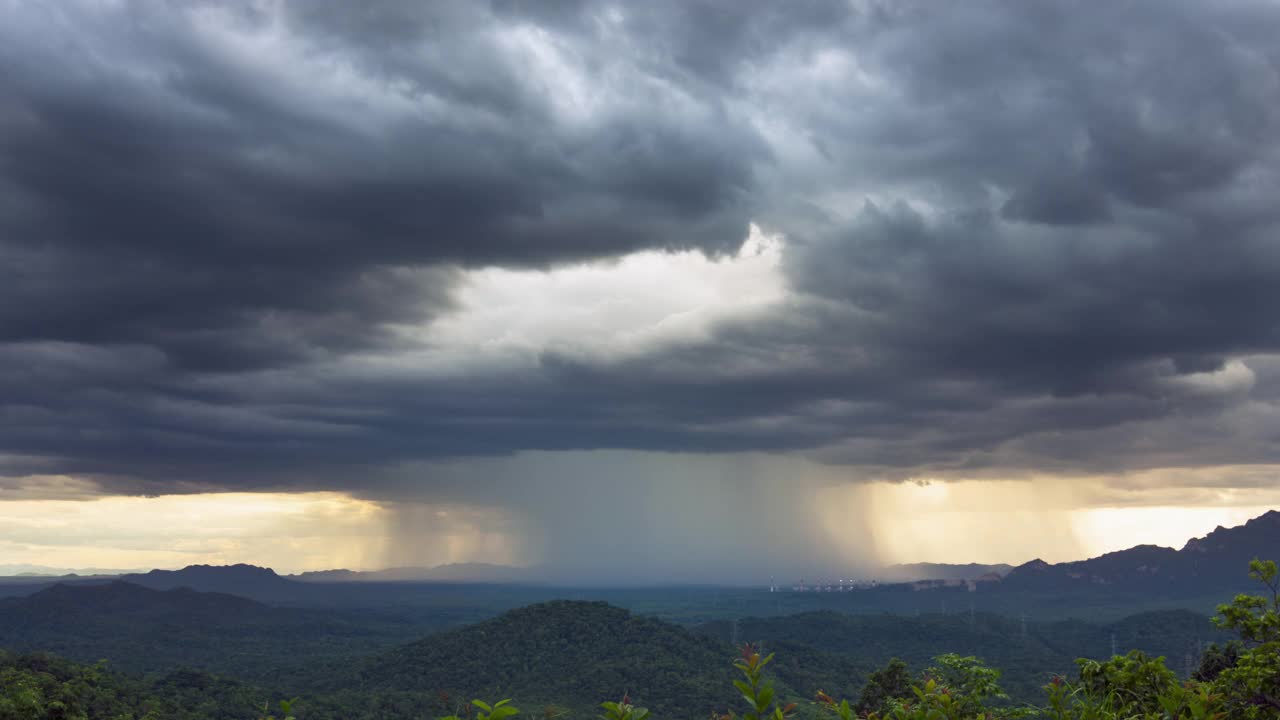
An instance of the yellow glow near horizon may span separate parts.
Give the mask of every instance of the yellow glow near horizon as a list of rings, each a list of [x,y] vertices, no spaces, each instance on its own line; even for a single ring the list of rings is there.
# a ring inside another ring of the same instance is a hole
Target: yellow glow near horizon
[[[341,567],[362,568],[380,566],[385,544],[385,509],[379,504],[332,492],[303,493],[225,493],[139,497],[115,496],[86,500],[16,500],[0,502],[0,563],[43,565],[58,567],[169,568],[195,564],[231,564],[241,562],[271,566],[283,572]]]
[[[1205,535],[1219,525],[1234,527],[1275,507],[1275,493],[1267,489],[1208,493],[1192,489],[1189,498],[1206,501],[1203,505],[1137,504],[1144,498],[1125,491],[1111,494],[1131,498],[1132,505],[1101,504],[1100,499],[1109,497],[1106,480],[1099,478],[1040,478],[1035,480],[963,481],[919,483],[874,483],[867,494],[869,515],[880,560],[886,563],[935,562],[964,563],[970,562],[1019,564],[1037,558],[1052,562],[1079,560],[1145,543],[1180,549],[1188,539]],[[1153,500],[1182,497],[1187,490],[1173,485],[1165,493],[1149,488],[1142,492]]]
[[[472,561],[523,565],[538,558],[525,557],[538,526],[520,530],[522,509],[406,502],[389,506],[335,492],[300,493],[216,493],[167,496],[0,500],[0,565],[24,564],[76,568],[172,568],[198,563],[213,564],[252,563],[287,572],[335,568],[375,569],[392,565],[430,565]],[[806,502],[832,555],[852,568],[871,562],[1021,563],[1036,557],[1052,562],[1077,560],[1141,544],[1157,544],[1176,548],[1220,525],[1233,527],[1280,504],[1280,490],[1259,482],[1250,487],[1221,489],[1167,482],[1143,474],[1120,484],[1097,478],[886,483],[823,483],[809,488],[812,498]]]
[[[1143,544],[1151,544],[1180,549],[1189,538],[1203,536],[1219,526],[1228,527],[1237,526],[1269,510],[1269,506],[1249,506],[1245,507],[1174,507],[1098,508],[1076,511],[1072,517],[1082,545],[1091,557]]]
[[[936,482],[922,483],[874,483],[868,491],[868,520],[871,524],[880,560],[886,564],[920,562],[967,563],[1019,563],[1039,556],[1050,562],[1078,559],[1082,551],[1060,499],[1048,500],[1042,489],[1029,482]]]

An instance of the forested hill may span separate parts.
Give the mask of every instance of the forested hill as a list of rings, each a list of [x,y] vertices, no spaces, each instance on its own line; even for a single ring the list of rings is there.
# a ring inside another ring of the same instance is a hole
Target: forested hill
[[[604,603],[559,601],[526,607],[471,626],[420,640],[369,660],[358,669],[359,686],[378,691],[444,691],[460,697],[522,697],[526,703],[567,703],[627,692],[659,711],[674,707],[710,709],[717,698],[715,690],[729,682],[723,646],[709,638],[696,636],[670,624],[637,616]]]
[[[733,649],[728,643],[600,602],[555,601],[526,607],[468,627],[432,636],[377,656],[363,663],[348,684],[365,689],[388,703],[418,693],[448,692],[452,697],[519,697],[527,706],[556,703],[588,713],[599,703],[601,695],[621,697],[624,692],[661,715],[695,713],[704,716],[714,709],[725,710],[725,689],[731,681]],[[800,677],[779,666],[780,692],[793,693],[787,683],[802,681],[814,687],[795,688],[795,693],[810,693],[818,687],[857,692],[852,680],[862,675],[867,666],[853,659],[798,647],[792,661],[821,672],[820,677]]]

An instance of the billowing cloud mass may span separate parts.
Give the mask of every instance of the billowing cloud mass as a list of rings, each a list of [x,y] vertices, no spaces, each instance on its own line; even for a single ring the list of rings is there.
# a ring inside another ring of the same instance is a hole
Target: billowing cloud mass
[[[1280,6],[1269,0],[1124,2],[817,0],[803,3],[275,1],[191,2],[0,2],[0,488],[18,498],[207,492],[332,491],[404,506],[396,526],[411,549],[436,505],[502,522],[508,534],[486,545],[499,556],[510,542],[585,569],[600,558],[575,549],[623,521],[650,542],[596,546],[649,571],[695,537],[718,564],[745,548],[773,548],[773,561],[851,562],[872,552],[866,536],[834,550],[823,521],[803,521],[823,488],[873,480],[1091,478],[1114,493],[1097,504],[1141,504],[1151,482],[1192,492],[1275,487],[1280,453]]]

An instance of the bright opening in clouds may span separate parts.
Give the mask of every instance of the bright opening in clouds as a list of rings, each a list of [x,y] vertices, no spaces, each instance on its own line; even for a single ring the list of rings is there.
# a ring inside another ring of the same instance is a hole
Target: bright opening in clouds
[[[747,320],[785,298],[786,288],[781,266],[783,238],[766,235],[754,224],[739,250],[717,257],[693,250],[674,252],[653,250],[628,254],[615,260],[569,265],[546,270],[481,269],[464,273],[453,296],[456,307],[436,320],[422,332],[423,342],[468,364],[488,356],[532,358],[545,351],[612,358],[634,356],[666,344],[707,342],[720,323]]]

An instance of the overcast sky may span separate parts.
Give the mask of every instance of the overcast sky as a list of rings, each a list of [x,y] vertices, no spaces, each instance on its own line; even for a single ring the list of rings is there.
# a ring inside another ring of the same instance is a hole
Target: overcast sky
[[[27,519],[0,527],[0,551],[13,562],[122,566],[259,558],[293,568],[480,560],[554,565],[572,573],[681,578],[852,567],[883,560],[1058,560],[1112,547],[1093,536],[1137,522],[1170,543],[1280,503],[1280,5],[1273,1],[1060,1],[556,2],[0,0],[0,512]],[[136,535],[138,519],[182,507],[193,519]],[[307,525],[254,535],[263,507]],[[354,542],[334,526],[368,539],[361,554],[328,555]]]

